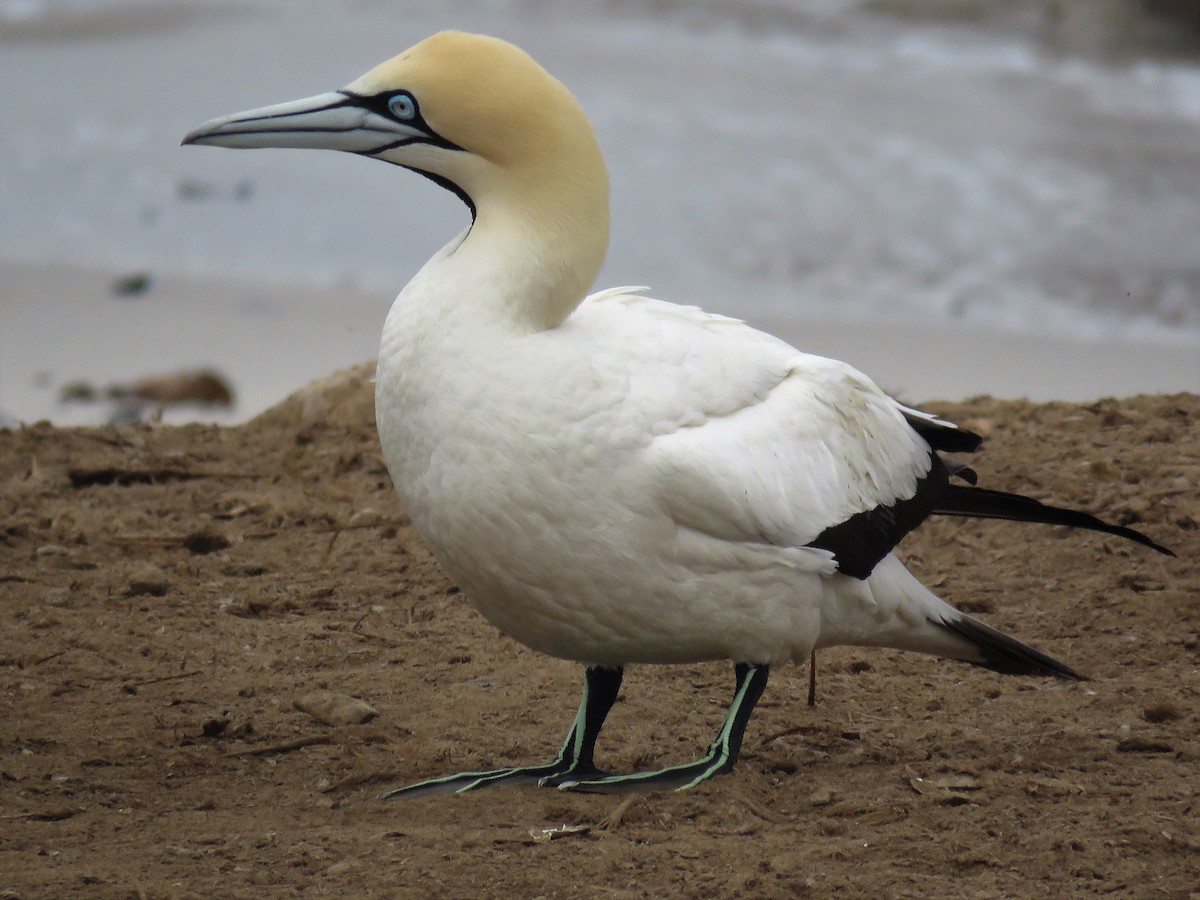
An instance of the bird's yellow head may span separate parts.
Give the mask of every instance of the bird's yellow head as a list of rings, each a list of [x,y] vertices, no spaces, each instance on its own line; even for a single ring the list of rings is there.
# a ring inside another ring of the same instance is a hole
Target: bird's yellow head
[[[603,262],[609,235],[608,180],[593,128],[573,95],[521,49],[493,37],[442,31],[373,69],[341,90],[222,117],[191,131],[182,143],[242,148],[274,147],[336,149],[384,160],[422,173],[457,194],[472,209],[472,240],[491,239],[495,256],[513,259],[518,246],[546,283],[543,300],[531,301],[533,319],[546,325],[561,321],[584,295]]]
[[[519,165],[544,154],[560,154],[592,131],[583,112],[568,90],[518,47],[492,37],[455,32],[440,32],[371,70],[344,89],[349,93],[390,103],[392,114],[422,122],[423,128],[470,153],[504,166]]]
[[[497,38],[449,31],[436,34],[373,69],[339,91],[214,119],[189,133],[183,143],[235,147],[287,147],[337,149],[378,158],[427,174],[478,208],[493,202],[511,206],[515,192],[525,205],[541,206],[555,190],[607,220],[607,177],[593,129],[573,95],[521,49]]]

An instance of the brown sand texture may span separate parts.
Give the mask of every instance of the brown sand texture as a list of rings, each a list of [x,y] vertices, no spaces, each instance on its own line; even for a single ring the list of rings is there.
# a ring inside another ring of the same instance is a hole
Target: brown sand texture
[[[306,390],[247,424],[64,429],[41,424],[0,434],[0,897],[200,898],[331,897],[949,897],[1196,896],[1200,889],[1200,763],[1196,708],[1200,690],[1200,395],[1144,396],[1081,405],[976,399],[927,407],[987,436],[976,462],[982,484],[1086,509],[1144,530],[1179,553],[1174,560],[1107,536],[1012,523],[933,519],[901,545],[902,555],[924,582],[957,606],[1046,650],[1090,677],[1078,683],[1000,675],[961,664],[896,652],[843,648],[820,652],[816,708],[808,708],[805,667],[777,670],[750,725],[737,771],[686,793],[603,797],[525,786],[409,801],[379,801],[381,790],[459,769],[547,759],[557,748],[577,705],[581,667],[534,654],[490,628],[437,568],[396,500],[376,442],[367,367]],[[618,770],[688,760],[707,746],[729,700],[730,665],[633,668],[598,749],[599,763]],[[321,691],[365,702],[323,711],[299,711],[295,701]]]

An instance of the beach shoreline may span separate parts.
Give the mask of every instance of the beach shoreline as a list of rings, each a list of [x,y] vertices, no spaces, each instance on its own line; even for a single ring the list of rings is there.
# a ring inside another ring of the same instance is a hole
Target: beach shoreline
[[[232,410],[179,407],[165,412],[165,422],[212,421],[228,424],[246,421],[311,381],[374,358],[383,321],[393,298],[387,291],[281,283],[189,273],[147,273],[146,289],[134,294],[116,294],[114,284],[132,273],[108,268],[0,260],[0,411],[11,420],[30,422],[47,419],[61,425],[103,423],[105,407],[62,403],[58,398],[62,387],[80,379],[99,387],[182,370],[209,368],[225,374],[237,397]],[[1200,346],[1139,341],[1080,341],[952,323],[936,325],[803,318],[793,313],[765,313],[748,317],[751,324],[787,340],[802,351],[846,360],[904,401],[959,400],[974,396],[1084,402],[1109,397],[1172,393],[1200,388]]]

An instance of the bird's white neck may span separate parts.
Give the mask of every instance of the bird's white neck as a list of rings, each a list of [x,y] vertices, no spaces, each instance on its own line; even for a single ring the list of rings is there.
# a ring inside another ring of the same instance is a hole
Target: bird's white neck
[[[571,186],[546,182],[544,190],[516,192],[511,197],[495,191],[474,193],[476,217],[471,226],[432,257],[401,292],[389,312],[382,336],[376,390],[377,421],[383,447],[393,449],[386,460],[408,508],[421,509],[424,474],[437,450],[436,436],[471,418],[467,413],[487,390],[506,391],[502,378],[511,375],[514,344],[509,341],[555,328],[567,318],[585,296],[603,261],[609,231],[607,181],[602,166],[597,177]]]
[[[426,294],[421,301],[460,306],[468,316],[493,316],[498,323],[529,330],[542,330],[558,326],[587,294],[603,262],[609,240],[609,188],[606,168],[594,131],[577,103],[560,84],[550,81],[546,86],[558,99],[525,130],[508,125],[509,135],[497,145],[507,149],[433,158],[430,165],[472,202],[476,217],[464,240],[457,239],[429,263],[410,287],[432,280],[441,283],[442,296]],[[500,131],[507,126],[493,122],[492,129]]]
[[[459,270],[458,275],[476,283],[460,285],[472,292],[472,297],[459,296],[459,302],[486,304],[487,308],[474,310],[478,315],[494,316],[520,330],[544,330],[560,325],[586,296],[602,264],[607,242],[607,209],[600,212],[603,222],[577,220],[551,209],[519,210],[482,206],[469,232],[453,253],[443,258],[441,265]]]
[[[581,169],[536,170],[508,173],[508,177],[477,187],[471,193],[476,218],[465,237],[449,245],[433,262],[439,276],[453,280],[456,296],[445,298],[446,302],[473,307],[469,312],[483,316],[494,316],[516,328],[541,331],[559,325],[587,294],[605,258],[609,233],[608,183],[603,164],[592,163]]]

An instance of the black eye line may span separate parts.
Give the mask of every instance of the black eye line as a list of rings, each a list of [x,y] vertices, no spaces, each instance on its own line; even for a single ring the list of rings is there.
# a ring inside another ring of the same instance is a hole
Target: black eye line
[[[428,137],[423,139],[419,138],[409,138],[377,148],[370,153],[378,153],[396,146],[412,143],[427,143],[441,148],[460,151],[464,149],[436,133],[424,119],[417,100],[409,91],[399,90],[381,92],[374,95],[363,95],[343,90],[339,92],[348,98],[351,102],[380,116],[391,119],[424,132]],[[393,114],[388,105],[390,100],[399,94],[403,94],[409,98],[413,105],[414,115],[406,119],[401,119]]]
[[[358,155],[369,157],[377,157],[388,150],[403,146],[420,143],[466,153],[464,148],[438,135],[425,121],[415,97],[408,91],[390,91],[368,96],[343,90],[338,92],[345,96],[348,102],[384,117],[394,119],[425,133],[426,137],[413,136],[385,143],[369,150],[357,151]],[[440,186],[450,191],[466,204],[470,212],[473,224],[476,217],[476,206],[468,194],[456,184],[443,176],[413,166],[398,164],[428,178]],[[397,119],[388,107],[388,100],[402,92],[411,99],[414,109],[413,118],[406,120]]]

